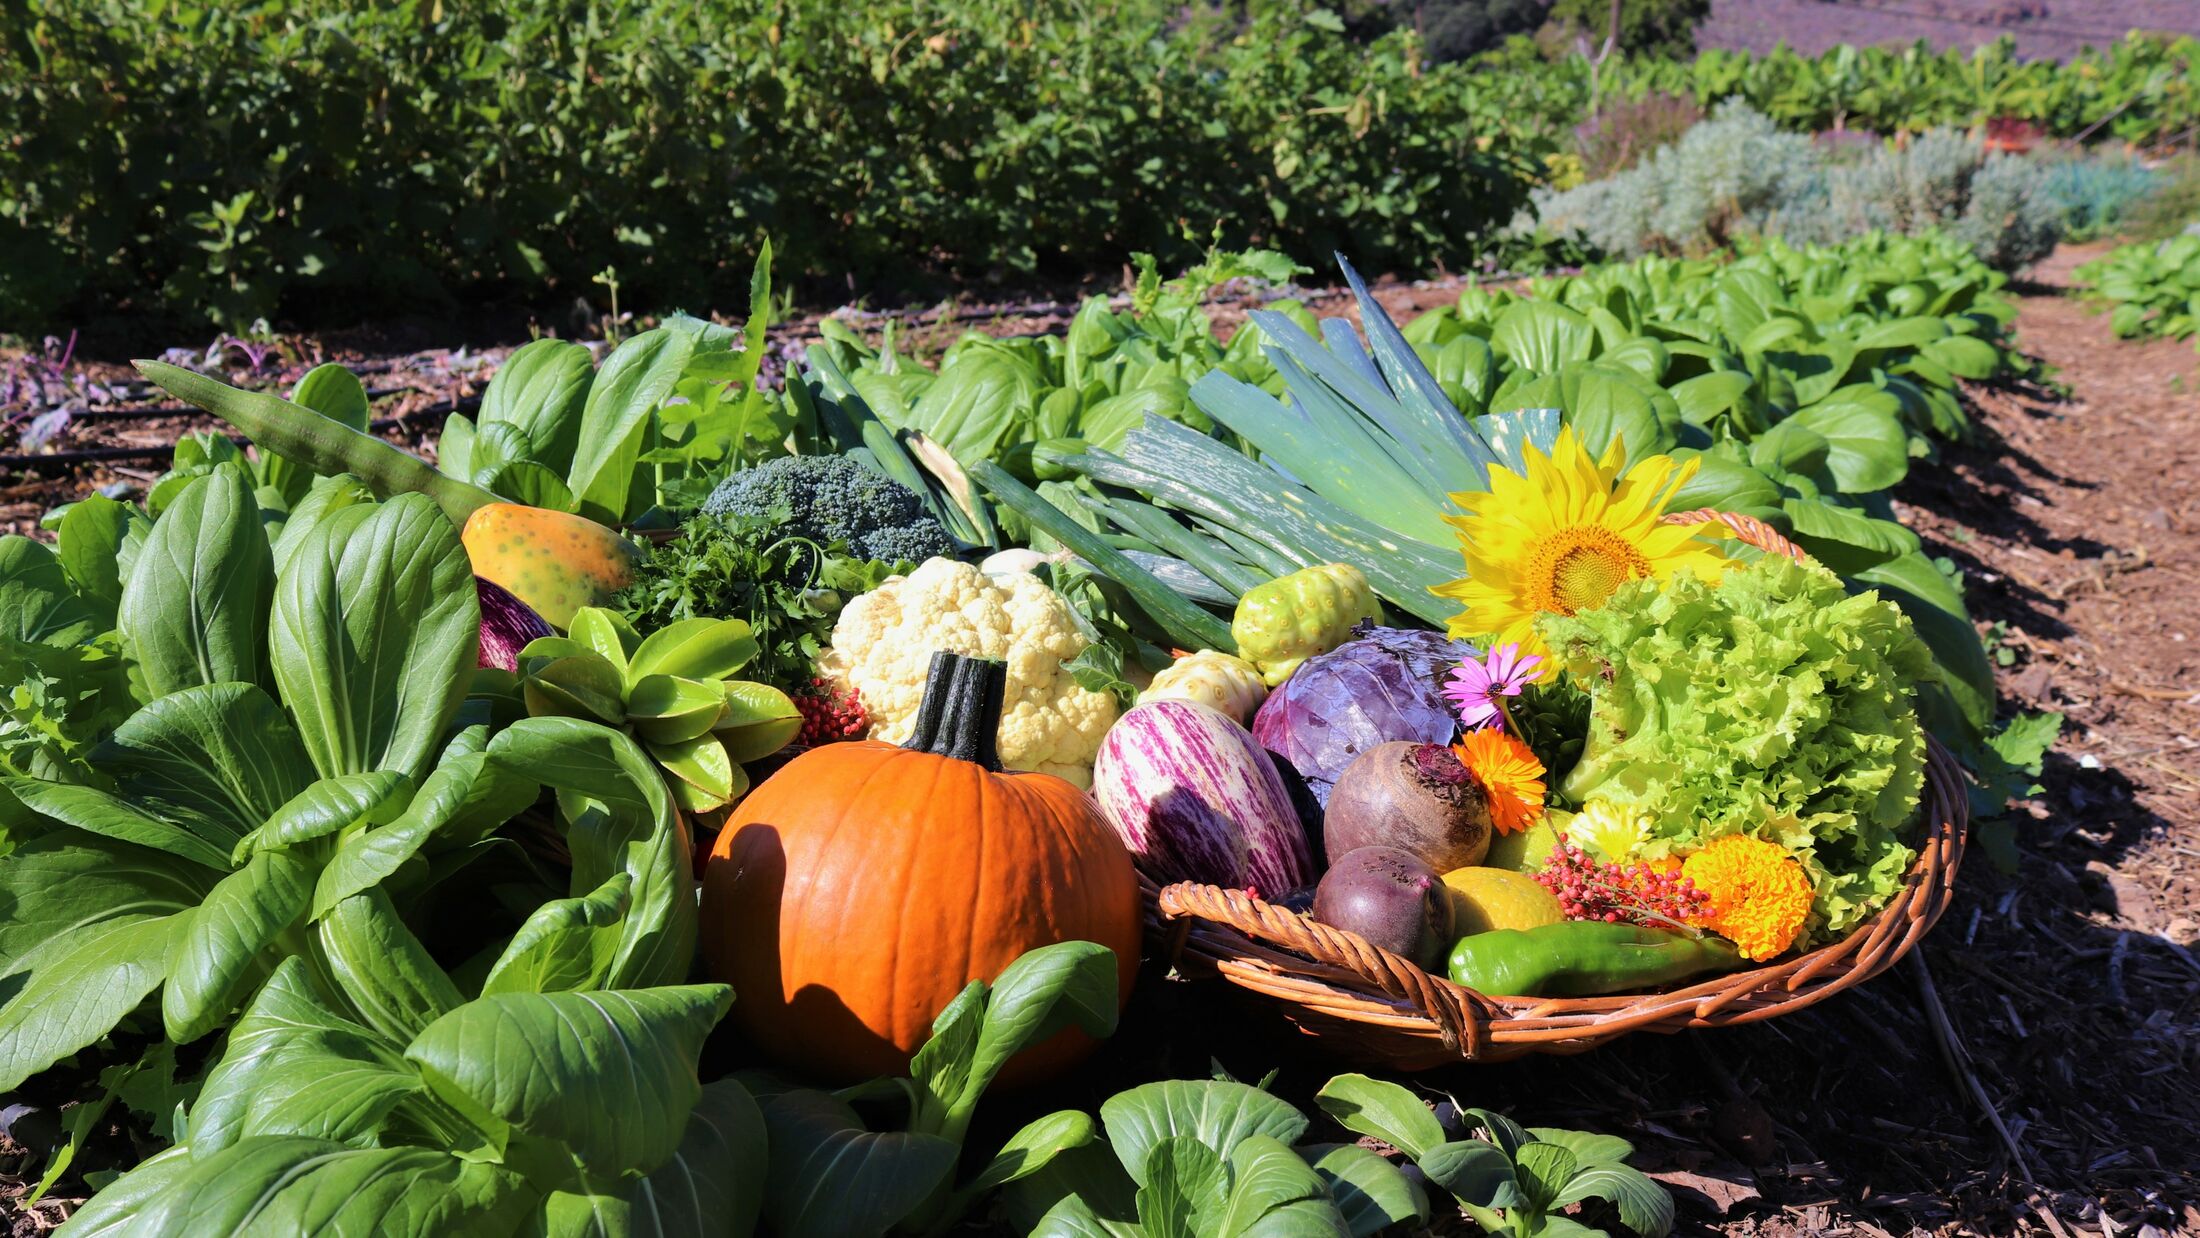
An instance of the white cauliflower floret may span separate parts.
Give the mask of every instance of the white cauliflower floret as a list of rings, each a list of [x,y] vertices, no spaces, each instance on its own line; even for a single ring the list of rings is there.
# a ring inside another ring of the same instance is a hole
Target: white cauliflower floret
[[[1118,716],[1116,697],[1081,687],[1063,666],[1088,647],[1068,604],[1039,578],[1023,571],[988,575],[973,566],[946,558],[932,558],[905,577],[897,576],[847,604],[835,625],[831,645],[817,660],[818,672],[839,688],[857,690],[871,719],[870,738],[899,744],[911,735],[932,654],[940,651],[1006,662],[1007,680],[997,746],[1004,765],[1011,769],[1044,772],[1089,788],[1092,764],[1104,734]]]

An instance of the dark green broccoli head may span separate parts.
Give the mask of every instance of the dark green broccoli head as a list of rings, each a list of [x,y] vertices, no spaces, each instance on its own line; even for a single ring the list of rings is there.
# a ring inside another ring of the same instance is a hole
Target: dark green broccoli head
[[[845,540],[852,555],[865,559],[918,562],[955,551],[954,543],[917,494],[850,457],[839,455],[800,455],[776,458],[736,472],[716,487],[704,505],[705,514],[767,516],[784,510],[788,532],[822,542]]]

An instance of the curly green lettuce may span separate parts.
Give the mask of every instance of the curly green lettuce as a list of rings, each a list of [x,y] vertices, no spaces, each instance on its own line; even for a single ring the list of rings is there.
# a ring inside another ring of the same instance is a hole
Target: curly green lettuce
[[[1647,580],[1625,586],[1599,611],[1544,618],[1540,630],[1570,677],[1592,695],[1589,730],[1579,759],[1559,785],[1559,796],[1575,806],[1596,798],[1648,812],[1655,822],[1646,854],[1652,858],[1685,853],[1716,837],[1740,833],[1775,841],[1801,857],[1815,885],[1812,936],[1837,937],[1867,917],[1899,889],[1915,852],[1905,843],[1923,786],[1925,739],[1913,705],[1912,686],[1935,673],[1932,657],[1897,606],[1870,592],[1851,596],[1831,572],[1777,555],[1731,569],[1717,585],[1684,576],[1662,586]]]

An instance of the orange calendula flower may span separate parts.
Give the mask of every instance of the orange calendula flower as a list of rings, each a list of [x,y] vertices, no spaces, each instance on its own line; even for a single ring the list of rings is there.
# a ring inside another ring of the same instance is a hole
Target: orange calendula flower
[[[1510,834],[1524,829],[1542,819],[1546,789],[1545,768],[1528,746],[1502,729],[1494,727],[1473,731],[1454,750],[1465,767],[1483,788],[1489,798],[1493,825],[1500,834]]]
[[[1790,852],[1774,843],[1737,834],[1718,838],[1685,859],[1681,872],[1710,899],[1711,909],[1698,923],[1735,942],[1744,958],[1757,961],[1773,958],[1792,946],[1803,928],[1815,896],[1808,876]]]

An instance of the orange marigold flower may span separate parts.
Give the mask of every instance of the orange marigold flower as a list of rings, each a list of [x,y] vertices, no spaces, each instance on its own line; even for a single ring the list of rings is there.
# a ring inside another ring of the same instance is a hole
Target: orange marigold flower
[[[1470,732],[1454,751],[1488,796],[1493,823],[1498,833],[1508,834],[1523,830],[1543,818],[1546,788],[1544,767],[1528,746],[1502,729],[1495,727]]]
[[[1813,902],[1814,892],[1808,875],[1789,851],[1774,843],[1742,835],[1728,835],[1714,840],[1684,860],[1682,873],[1710,898],[1712,908],[1698,923],[1734,941],[1743,957],[1755,961],[1771,959],[1789,948],[1801,933]]]

